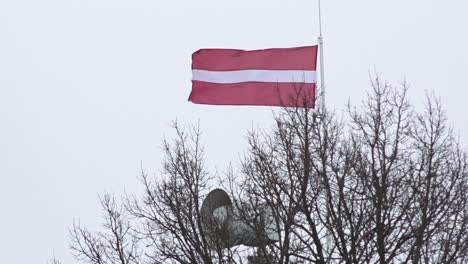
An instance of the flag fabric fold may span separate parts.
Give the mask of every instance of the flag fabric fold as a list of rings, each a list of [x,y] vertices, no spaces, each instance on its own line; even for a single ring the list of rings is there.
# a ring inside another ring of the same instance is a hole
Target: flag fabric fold
[[[298,107],[315,107],[317,46],[305,46],[307,47],[267,49],[250,51],[229,49],[200,49],[192,55],[192,90],[188,99],[194,103],[218,105],[252,105]]]

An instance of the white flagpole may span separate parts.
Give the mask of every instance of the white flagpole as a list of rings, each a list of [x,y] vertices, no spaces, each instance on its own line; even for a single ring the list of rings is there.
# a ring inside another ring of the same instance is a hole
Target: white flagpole
[[[324,68],[323,44],[322,28],[321,11],[321,0],[318,0],[319,18],[319,35],[318,40],[320,56],[320,86],[321,100],[321,104],[320,106],[322,111],[322,115],[326,116],[325,94]],[[326,236],[326,242],[325,247],[327,251],[329,251],[331,247],[330,239],[329,236]],[[326,141],[326,131],[327,133],[325,126],[323,126],[323,136]]]
[[[325,112],[325,89],[324,72],[324,68],[323,47],[322,27],[321,14],[321,2],[322,1],[318,0],[319,18],[319,35],[318,40],[320,56],[320,87],[321,103],[322,111]]]

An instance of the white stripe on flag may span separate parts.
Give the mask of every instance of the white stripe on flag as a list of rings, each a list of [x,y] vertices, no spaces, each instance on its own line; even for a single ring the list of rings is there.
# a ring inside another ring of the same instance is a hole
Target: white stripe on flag
[[[193,77],[192,80],[199,81],[224,84],[231,83],[254,82],[290,83],[316,83],[316,72],[311,70],[247,70],[225,71],[212,71],[193,69],[192,72]]]

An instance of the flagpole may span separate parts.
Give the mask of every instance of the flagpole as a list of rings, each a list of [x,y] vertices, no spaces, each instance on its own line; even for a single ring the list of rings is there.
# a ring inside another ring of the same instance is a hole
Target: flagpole
[[[319,35],[318,40],[320,56],[320,77],[321,107],[323,112],[325,112],[325,89],[324,72],[324,68],[323,47],[323,42],[322,29],[321,8],[321,2],[322,1],[318,0],[319,18]]]
[[[324,65],[323,44],[322,26],[321,7],[321,0],[318,0],[319,18],[319,35],[318,39],[320,62],[320,85],[321,101],[321,105],[320,105],[322,113],[321,114],[325,117],[326,113],[325,94],[325,88],[324,69]],[[331,245],[329,236],[326,236],[326,242],[325,247],[327,251],[330,249],[330,245]],[[327,131],[325,126],[323,126],[323,136],[326,141],[327,139]]]

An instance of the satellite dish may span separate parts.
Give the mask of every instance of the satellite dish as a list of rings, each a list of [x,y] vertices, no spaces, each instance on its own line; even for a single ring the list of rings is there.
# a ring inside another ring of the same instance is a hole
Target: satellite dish
[[[256,247],[268,245],[279,241],[279,236],[273,215],[273,210],[268,206],[263,206],[255,211],[260,213],[256,215],[252,212],[248,212],[258,220],[254,222],[240,217],[233,208],[231,200],[228,194],[223,189],[215,189],[209,193],[203,202],[201,208],[201,214],[205,233],[212,244],[222,248],[227,248],[239,245],[251,246]]]

